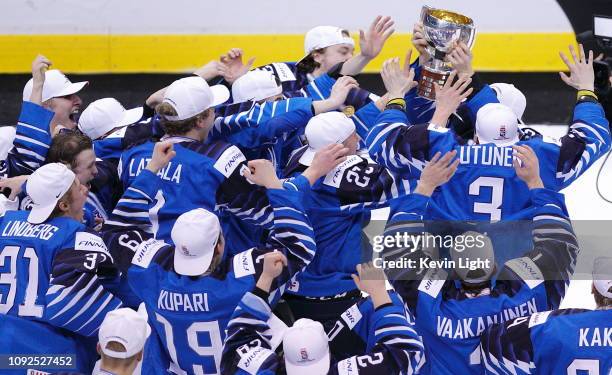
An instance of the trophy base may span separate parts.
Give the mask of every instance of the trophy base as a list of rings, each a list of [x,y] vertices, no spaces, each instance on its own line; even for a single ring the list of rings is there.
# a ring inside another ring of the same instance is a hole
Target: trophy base
[[[441,86],[445,84],[450,72],[433,71],[425,67],[423,67],[417,90],[418,96],[426,99],[434,101],[435,99],[435,93],[434,82]]]

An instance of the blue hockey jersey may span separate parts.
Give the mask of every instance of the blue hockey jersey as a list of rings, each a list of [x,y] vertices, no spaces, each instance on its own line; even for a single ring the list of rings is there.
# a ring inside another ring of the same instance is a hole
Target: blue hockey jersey
[[[367,332],[368,340],[374,344],[364,355],[354,356],[344,359],[331,359],[330,368],[327,374],[359,374],[366,375],[414,373],[419,367],[423,357],[423,345],[415,330],[411,328],[402,305],[397,299],[392,299],[393,303],[380,306],[374,310],[370,302],[371,312],[366,316],[351,316],[351,312],[359,314],[359,309],[354,309],[344,314],[353,328],[357,323],[354,319],[367,320],[361,324]],[[222,361],[222,373],[227,375],[268,374],[284,374],[284,360],[275,353],[270,342],[268,320],[272,314],[270,306],[266,300],[263,292],[245,293],[228,326],[228,335],[224,345]]]
[[[463,145],[449,129],[426,124],[409,126],[404,113],[397,110],[386,110],[380,115],[377,126],[372,129],[367,140],[370,155],[376,162],[407,177],[418,178],[427,161],[437,152],[444,153],[456,149],[460,164],[456,172],[449,182],[436,190],[428,210],[427,218],[447,220],[506,220],[523,218],[530,215],[520,212],[529,206],[527,186],[517,177],[512,164],[512,147],[498,147],[493,144],[475,145]],[[583,102],[576,105],[572,124],[567,135],[558,140],[547,137],[536,137],[518,143],[530,146],[539,158],[540,172],[545,187],[557,191],[568,186],[587,170],[595,161],[610,149],[611,137],[601,104]],[[484,97],[488,90],[481,90]],[[481,100],[475,96],[474,101]]]
[[[612,310],[598,310],[566,309],[536,313],[528,317],[518,318],[504,323],[491,326],[481,337],[482,360],[488,374],[510,374],[514,375],[535,374],[610,374],[612,370]]]
[[[371,210],[385,206],[393,199],[409,193],[411,189],[409,182],[379,165],[357,155],[352,155],[313,185],[310,193],[306,197],[305,207],[313,225],[317,246],[317,255],[313,261],[289,288],[289,292],[304,296],[314,297],[331,296],[347,292],[355,289],[355,285],[351,277],[357,265],[371,258],[371,247],[362,232],[363,228],[369,223]],[[304,147],[293,155],[285,172],[285,176],[292,176],[303,171],[306,167],[298,163],[305,149]]]
[[[143,243],[137,250],[128,273],[128,280],[134,292],[145,302],[154,333],[148,343],[143,364],[143,374],[163,373],[168,368],[176,374],[218,373],[225,330],[232,313],[243,295],[254,287],[263,267],[262,258],[265,253],[277,250],[286,254],[289,264],[273,284],[269,302],[276,303],[286,288],[285,284],[306,266],[316,253],[312,229],[301,202],[302,194],[294,190],[267,190],[267,194],[274,209],[272,229],[265,247],[251,248],[223,261],[213,272],[200,277],[190,277],[177,274],[173,269],[174,247],[161,241],[152,240]],[[286,188],[292,189],[293,185],[285,184]]]
[[[452,279],[448,271],[440,266],[431,268],[422,266],[423,262],[429,264],[430,258],[419,245],[411,244],[410,249],[389,247],[383,250],[384,260],[402,263],[411,259],[418,265],[413,267],[386,268],[387,277],[415,317],[417,330],[422,335],[427,359],[423,372],[429,374],[483,374],[479,350],[480,336],[490,325],[558,307],[564,295],[577,258],[578,246],[560,194],[544,189],[533,189],[530,196],[536,212],[533,221],[533,248],[521,257],[507,261],[497,279],[492,281],[489,294],[470,298],[457,281]],[[392,202],[390,216],[384,236],[393,236],[406,234],[419,235],[425,231],[422,219],[429,201],[427,197],[417,194]]]
[[[241,174],[241,169],[246,168],[246,159],[240,150],[235,146],[219,141],[208,144],[181,137],[170,137],[166,140],[173,142],[176,156],[169,165],[158,173],[162,180],[161,186],[155,196],[156,202],[149,212],[156,238],[171,241],[170,232],[175,220],[181,214],[194,208],[205,208],[211,211],[225,210],[245,220],[264,225],[270,224],[272,212],[264,190],[249,183]],[[145,167],[152,155],[154,143],[148,142],[125,151],[120,161],[119,174],[123,185],[126,189]],[[232,238],[228,233],[228,243],[231,244]]]
[[[85,346],[89,337],[95,342],[98,329],[107,312],[122,306],[120,300],[103,288],[102,279],[115,277],[112,257],[98,235],[85,229],[84,225],[70,218],[58,217],[36,225],[27,222],[28,211],[9,211],[0,221],[0,324],[3,334],[0,338],[0,353],[63,354],[77,354],[77,368],[84,372],[92,370],[94,357],[93,346]],[[45,333],[44,340],[31,340],[40,336],[41,332]]]

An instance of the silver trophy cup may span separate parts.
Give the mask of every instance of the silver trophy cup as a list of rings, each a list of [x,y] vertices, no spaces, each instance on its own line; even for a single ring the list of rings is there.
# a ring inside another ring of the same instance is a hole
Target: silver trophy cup
[[[429,61],[424,64],[418,87],[418,95],[431,100],[435,100],[435,94],[434,83],[441,85],[445,83],[452,69],[449,63],[445,62],[445,56],[456,42],[464,42],[470,49],[473,46],[475,37],[475,28],[472,19],[463,15],[448,10],[436,9],[424,6],[421,13],[421,21],[423,25],[424,35],[429,45],[427,51],[431,57]]]

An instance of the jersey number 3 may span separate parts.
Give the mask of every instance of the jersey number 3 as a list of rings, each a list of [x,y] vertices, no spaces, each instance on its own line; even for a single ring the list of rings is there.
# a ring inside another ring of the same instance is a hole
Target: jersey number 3
[[[503,178],[480,176],[469,185],[469,195],[479,196],[480,194],[481,187],[489,187],[492,189],[490,202],[474,202],[473,213],[487,214],[490,215],[490,221],[501,220],[502,214],[501,208],[503,201],[503,185],[504,181]]]

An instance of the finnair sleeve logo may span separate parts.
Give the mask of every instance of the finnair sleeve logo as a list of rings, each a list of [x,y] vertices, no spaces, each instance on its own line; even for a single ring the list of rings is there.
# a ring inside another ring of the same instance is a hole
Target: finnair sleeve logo
[[[74,246],[75,250],[90,251],[100,252],[104,253],[110,257],[107,248],[102,239],[98,236],[94,234],[87,232],[77,232],[75,236],[75,244]]]
[[[506,262],[506,266],[516,273],[528,286],[531,290],[543,282],[544,278],[542,273],[538,266],[534,263],[532,259],[528,257],[520,257]]]
[[[347,324],[348,328],[352,330],[358,322],[362,319],[362,315],[357,305],[355,304],[343,313],[342,314],[341,316],[345,323]]]
[[[294,81],[297,79],[287,64],[283,63],[274,63],[272,64],[276,70],[277,76],[281,82]]]
[[[255,274],[255,268],[252,255],[252,249],[243,252],[234,256],[233,261],[233,268],[234,274],[236,278],[240,278],[246,276]]]
[[[276,354],[269,349],[262,347],[254,347],[247,352],[241,355],[238,365],[239,368],[248,373],[253,375],[257,374],[261,367],[268,357]]]
[[[246,159],[242,152],[235,146],[231,146],[226,150],[223,153],[214,164],[215,169],[216,169],[227,178],[232,174],[237,167],[239,167],[242,162],[247,160]]]
[[[323,182],[326,185],[334,187],[339,188],[341,182],[346,170],[363,161],[363,159],[355,154],[351,156],[347,157],[347,159],[327,174]]]
[[[155,254],[157,253],[159,249],[166,245],[165,242],[152,239],[142,243],[138,248],[132,260],[132,264],[137,265],[144,268],[148,267]]]

